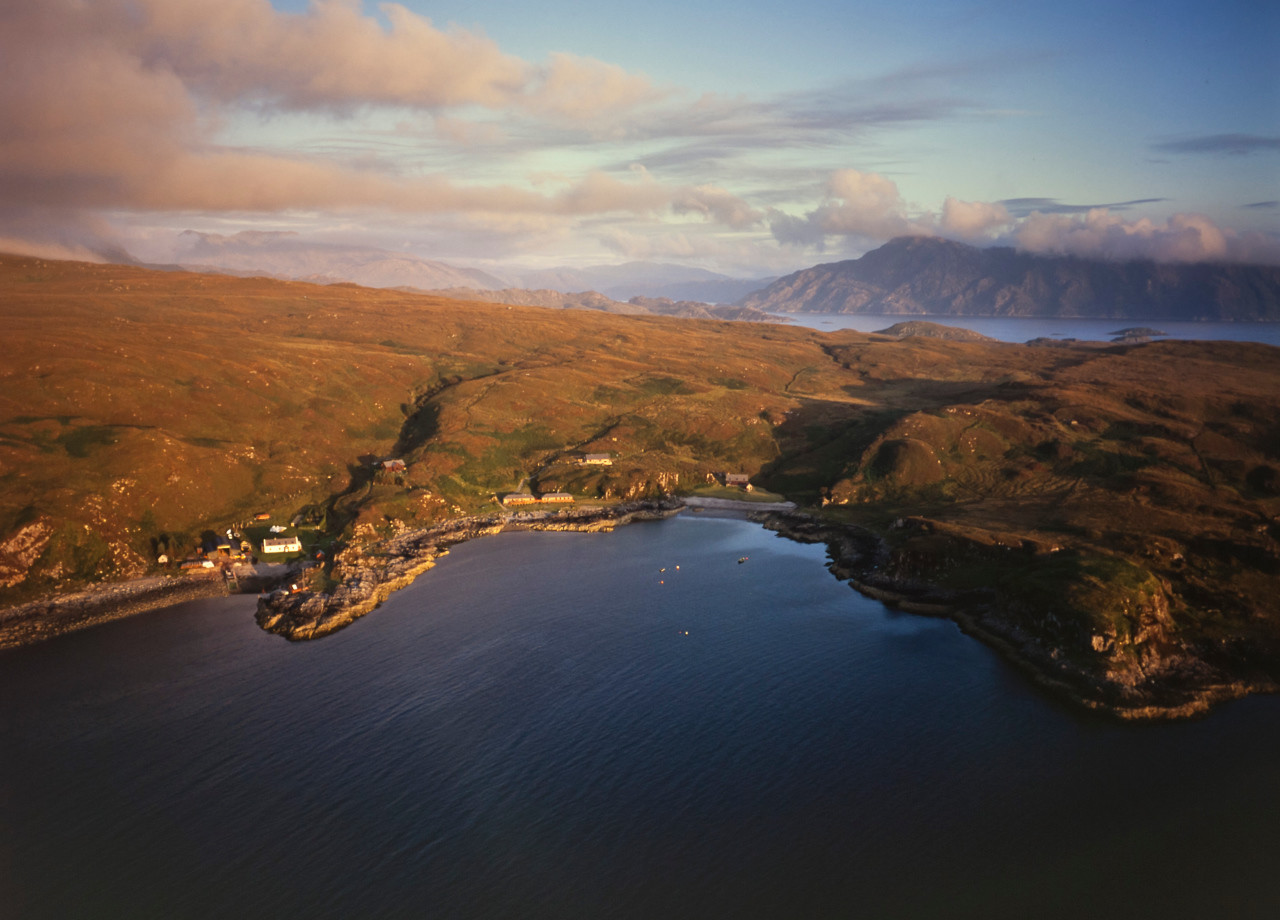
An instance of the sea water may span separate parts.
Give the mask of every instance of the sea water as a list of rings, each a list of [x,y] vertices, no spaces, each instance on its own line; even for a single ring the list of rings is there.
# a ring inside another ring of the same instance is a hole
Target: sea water
[[[780,313],[775,315],[781,320],[823,331],[850,329],[862,332],[876,332],[901,322],[920,321],[967,329],[1004,342],[1023,343],[1038,338],[1111,342],[1122,330],[1134,328],[1152,329],[1164,334],[1154,339],[1246,341],[1280,346],[1280,323],[1240,323],[1080,318],[995,317],[904,315]]]
[[[380,609],[330,638],[294,644],[256,628],[251,597],[201,601],[0,654],[0,915],[21,918],[411,918],[1274,917],[1280,909],[1280,879],[1275,870],[1280,809],[1280,698],[1241,700],[1195,722],[1133,726],[1083,714],[1058,703],[948,621],[896,613],[855,593],[824,570],[825,549],[784,540],[751,523],[689,514],[608,534],[513,533],[466,543]]]

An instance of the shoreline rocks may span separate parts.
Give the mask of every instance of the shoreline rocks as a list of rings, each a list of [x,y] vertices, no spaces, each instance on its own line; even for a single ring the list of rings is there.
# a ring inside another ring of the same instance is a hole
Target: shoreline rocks
[[[859,592],[890,607],[916,614],[951,619],[967,634],[976,637],[1029,676],[1037,685],[1084,708],[1124,720],[1178,719],[1205,714],[1213,705],[1256,693],[1280,691],[1280,685],[1265,669],[1249,667],[1248,656],[1232,655],[1229,650],[1202,648],[1180,642],[1168,630],[1167,610],[1152,610],[1150,634],[1141,645],[1120,649],[1094,639],[1092,656],[1073,656],[1029,630],[1032,614],[990,589],[952,591],[923,582],[893,578],[880,570],[892,566],[888,542],[871,531],[852,525],[823,521],[808,515],[781,513],[761,517],[760,524],[797,542],[825,542],[831,555],[830,572]],[[1151,602],[1159,609],[1164,598]]]
[[[532,511],[458,519],[425,530],[409,531],[367,547],[352,547],[345,550],[333,573],[339,583],[328,593],[306,591],[295,593],[279,592],[260,598],[255,618],[260,628],[294,641],[318,638],[338,630],[377,608],[393,593],[409,585],[455,545],[479,537],[509,531],[537,530],[588,532],[606,532],[635,521],[658,520],[677,514],[685,507],[681,499],[633,502],[605,508],[584,508],[555,511]]]
[[[856,525],[829,521],[791,509],[753,508],[742,502],[741,515],[790,540],[827,545],[830,572],[863,595],[908,613],[951,619],[966,633],[982,641],[1052,694],[1083,708],[1125,720],[1186,718],[1206,713],[1213,705],[1259,692],[1276,692],[1280,686],[1267,669],[1248,667],[1249,655],[1224,647],[1202,648],[1181,642],[1165,628],[1167,617],[1153,609],[1144,642],[1121,649],[1104,637],[1093,637],[1093,655],[1070,654],[1034,630],[1035,615],[989,588],[960,591],[893,575],[893,552],[885,537]],[[669,518],[688,507],[681,498],[638,501],[608,507],[516,512],[462,518],[346,549],[335,566],[332,591],[277,591],[259,598],[254,618],[261,628],[294,641],[318,638],[339,630],[380,606],[392,593],[406,587],[459,543],[500,532],[525,531],[607,532],[628,523]],[[0,649],[30,644],[93,625],[188,601],[228,594],[223,578],[211,576],[157,577],[100,586],[79,593],[35,601],[0,612]]]
[[[0,648],[12,648],[35,643],[91,626],[193,600],[227,595],[227,584],[219,572],[205,575],[166,577],[160,576],[99,585],[87,590],[33,601],[0,611]]]

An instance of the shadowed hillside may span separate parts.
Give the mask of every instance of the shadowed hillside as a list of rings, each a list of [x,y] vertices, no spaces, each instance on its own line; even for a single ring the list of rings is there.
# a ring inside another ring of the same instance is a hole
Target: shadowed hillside
[[[1002,247],[981,249],[939,238],[901,236],[857,259],[815,266],[787,276],[741,299],[738,304],[772,312],[978,316],[1070,317],[1242,321],[1280,321],[1280,266],[1197,263],[1114,262],[1065,256],[1042,256]]]
[[[1280,660],[1280,350],[1260,345],[1191,342],[1046,348],[906,335],[900,338],[757,324],[609,315],[457,301],[409,293],[3,257],[0,272],[5,335],[0,340],[0,599],[9,604],[98,580],[170,572],[157,564],[264,513],[327,552],[321,579],[341,579],[344,554],[370,552],[398,534],[468,515],[499,513],[506,492],[569,492],[579,505],[689,493],[730,471],[815,509],[828,524],[857,523],[883,540],[883,557],[847,571],[865,588],[925,609],[950,609],[977,633],[1077,699],[1119,711],[1160,714],[1201,701],[1275,687]],[[372,461],[395,458],[404,468],[375,469]]]

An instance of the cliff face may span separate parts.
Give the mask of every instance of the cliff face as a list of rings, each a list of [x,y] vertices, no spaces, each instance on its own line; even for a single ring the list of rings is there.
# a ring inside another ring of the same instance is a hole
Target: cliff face
[[[774,312],[1091,317],[1201,321],[1280,321],[1280,267],[1228,264],[1159,264],[1152,262],[1110,262],[1069,257],[1040,256],[1000,247],[981,249],[937,238],[902,237],[858,259],[821,265],[789,275],[739,301],[741,305]]]

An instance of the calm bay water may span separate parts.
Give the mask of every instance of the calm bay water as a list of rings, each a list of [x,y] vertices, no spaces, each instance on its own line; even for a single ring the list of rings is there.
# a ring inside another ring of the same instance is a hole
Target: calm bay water
[[[135,618],[0,656],[0,915],[22,918],[209,918],[1204,917],[1274,917],[1279,910],[1280,698],[1246,699],[1197,722],[1150,726],[1119,725],[1062,708],[949,622],[897,614],[859,596],[825,572],[823,548],[790,543],[746,522],[689,515],[603,534],[510,534],[466,544],[373,615],[320,642],[291,644],[256,629],[250,598],[210,600]]]
[[[862,332],[874,332],[904,321],[922,320],[971,330],[1001,341],[1023,343],[1036,338],[1073,338],[1091,341],[1110,342],[1121,329],[1143,327],[1158,330],[1171,339],[1246,341],[1280,346],[1280,323],[1231,323],[1068,318],[1064,319],[992,317],[873,315],[787,313],[776,315],[796,324],[824,331],[851,329]]]

